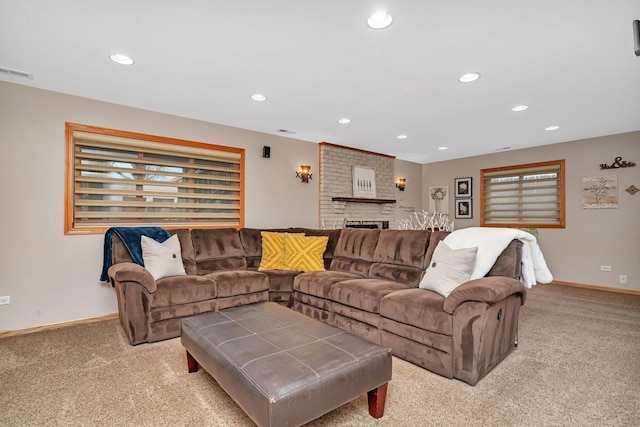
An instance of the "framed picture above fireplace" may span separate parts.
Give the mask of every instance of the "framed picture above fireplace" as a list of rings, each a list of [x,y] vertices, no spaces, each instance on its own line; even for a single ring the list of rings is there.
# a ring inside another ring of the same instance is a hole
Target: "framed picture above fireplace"
[[[353,198],[376,198],[376,191],[375,170],[374,168],[359,166],[353,166]]]

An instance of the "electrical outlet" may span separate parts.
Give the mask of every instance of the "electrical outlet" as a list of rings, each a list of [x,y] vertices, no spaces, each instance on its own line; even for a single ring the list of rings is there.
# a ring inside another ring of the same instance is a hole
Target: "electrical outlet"
[[[600,268],[601,271],[609,272],[613,270],[612,269],[611,266],[607,265],[601,265]]]
[[[5,305],[10,304],[10,296],[0,296],[0,305]]]
[[[619,275],[619,283],[622,284],[627,284],[627,275]]]

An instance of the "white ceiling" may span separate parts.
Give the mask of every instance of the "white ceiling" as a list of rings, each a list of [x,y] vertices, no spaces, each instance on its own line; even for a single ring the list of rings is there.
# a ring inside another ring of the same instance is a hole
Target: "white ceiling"
[[[32,73],[33,80],[0,74],[0,80],[160,112],[315,142],[324,141],[397,156],[401,160],[426,163],[494,152],[508,146],[515,149],[640,130],[640,58],[634,55],[632,21],[640,18],[640,0],[361,0],[227,0],[223,1],[83,0],[0,0],[0,66]],[[370,13],[382,8],[394,16],[394,23],[385,30],[372,30],[365,24]],[[135,65],[127,67],[112,63],[107,56],[118,51],[135,58]],[[461,84],[456,78],[469,71],[479,71],[483,76],[475,83]],[[249,96],[259,91],[269,98],[263,104],[252,101]],[[530,109],[516,114],[510,108],[523,103]],[[353,121],[345,126],[336,122],[345,116]],[[561,127],[555,131],[543,130],[553,124]],[[403,141],[395,137],[401,133],[409,136]]]

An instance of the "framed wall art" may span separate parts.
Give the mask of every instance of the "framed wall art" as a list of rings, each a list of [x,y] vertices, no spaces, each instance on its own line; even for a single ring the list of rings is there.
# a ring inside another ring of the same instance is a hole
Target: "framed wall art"
[[[582,188],[583,209],[613,209],[618,208],[618,200],[617,175],[606,175],[604,176],[599,176],[583,177]]]
[[[375,170],[374,168],[359,166],[353,166],[353,197],[358,198],[376,198],[376,193]]]
[[[466,177],[464,178],[455,178],[455,191],[454,198],[472,198],[472,177]]]
[[[449,186],[439,186],[437,187],[429,187],[429,212],[436,212],[444,214],[449,214]]]
[[[455,219],[470,219],[473,217],[472,210],[472,199],[455,199]]]

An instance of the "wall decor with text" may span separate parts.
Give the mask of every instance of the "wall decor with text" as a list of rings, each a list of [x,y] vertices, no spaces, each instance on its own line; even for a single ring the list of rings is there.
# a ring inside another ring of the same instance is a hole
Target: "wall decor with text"
[[[611,165],[605,164],[600,164],[600,168],[601,170],[622,168],[635,167],[637,163],[627,161],[623,161],[621,156],[617,156],[614,160]]]

